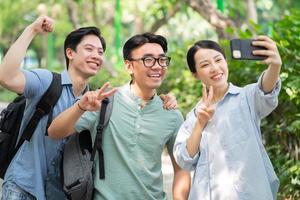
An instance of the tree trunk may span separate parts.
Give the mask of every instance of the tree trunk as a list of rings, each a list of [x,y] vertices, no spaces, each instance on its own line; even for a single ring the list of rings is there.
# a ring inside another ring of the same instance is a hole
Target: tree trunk
[[[96,10],[97,7],[96,0],[93,0],[92,3],[92,13],[93,19],[95,23],[99,28],[100,24],[100,18],[98,14],[97,13],[97,8]]]
[[[231,36],[226,33],[226,28],[231,27],[234,31],[236,28],[235,22],[221,14],[216,8],[212,6],[210,0],[184,0],[192,9],[198,13],[205,19],[215,28],[219,38],[231,38],[229,37]]]
[[[95,24],[94,17],[93,17],[95,6],[94,1],[91,2],[90,0],[85,0],[84,2],[83,0],[84,9],[81,13],[84,19],[87,24]]]
[[[78,7],[76,3],[76,2],[73,1],[75,0],[66,0],[66,5],[68,12],[69,19],[71,24],[72,24],[73,28],[75,29],[79,28],[80,24],[79,26],[78,15]]]
[[[175,16],[176,13],[180,10],[181,6],[182,3],[179,1],[177,1],[175,5],[169,10],[168,11],[166,15],[162,18],[158,20],[151,26],[150,31],[151,33],[155,33],[160,27],[168,23],[169,19]]]
[[[247,21],[249,22],[250,20],[256,23],[257,23],[257,15],[256,8],[254,0],[247,0]]]

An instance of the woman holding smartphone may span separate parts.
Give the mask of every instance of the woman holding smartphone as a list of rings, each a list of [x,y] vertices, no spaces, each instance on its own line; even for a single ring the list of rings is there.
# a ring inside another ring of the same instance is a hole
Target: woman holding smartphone
[[[276,199],[279,182],[262,142],[260,127],[261,120],[273,111],[278,103],[278,96],[280,89],[279,75],[282,62],[278,51],[275,42],[266,36],[258,36],[252,44],[266,49],[253,51],[254,55],[268,57],[261,62],[267,65],[267,69],[262,74],[257,82],[243,87],[236,86],[228,82],[228,68],[224,52],[217,43],[207,40],[198,41],[190,48],[187,54],[187,60],[189,68],[195,78],[203,83],[202,98],[188,114],[186,120],[182,125],[177,136],[174,148],[174,155],[179,166],[186,170],[195,170],[193,184],[189,196],[191,200],[221,199],[240,200],[263,200]]]

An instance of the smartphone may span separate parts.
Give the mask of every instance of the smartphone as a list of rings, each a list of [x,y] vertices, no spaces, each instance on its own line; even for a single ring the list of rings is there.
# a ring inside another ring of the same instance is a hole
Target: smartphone
[[[266,48],[265,47],[257,46],[253,46],[252,43],[253,40],[251,39],[232,39],[230,42],[231,54],[233,59],[242,60],[263,60],[267,58],[267,56],[262,56],[254,55],[253,52],[255,50],[266,50]]]

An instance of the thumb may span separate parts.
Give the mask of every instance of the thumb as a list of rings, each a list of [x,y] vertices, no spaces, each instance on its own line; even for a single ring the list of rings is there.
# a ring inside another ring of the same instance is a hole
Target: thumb
[[[166,99],[166,95],[165,94],[161,94],[160,97],[164,102]]]

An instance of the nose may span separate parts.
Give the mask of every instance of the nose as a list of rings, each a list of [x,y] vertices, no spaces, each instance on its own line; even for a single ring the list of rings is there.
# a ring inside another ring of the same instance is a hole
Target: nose
[[[102,56],[97,52],[99,51],[93,51],[91,57],[95,59],[99,59],[98,60],[102,58]]]
[[[210,71],[213,72],[218,68],[218,67],[217,63],[213,62],[211,64]]]

